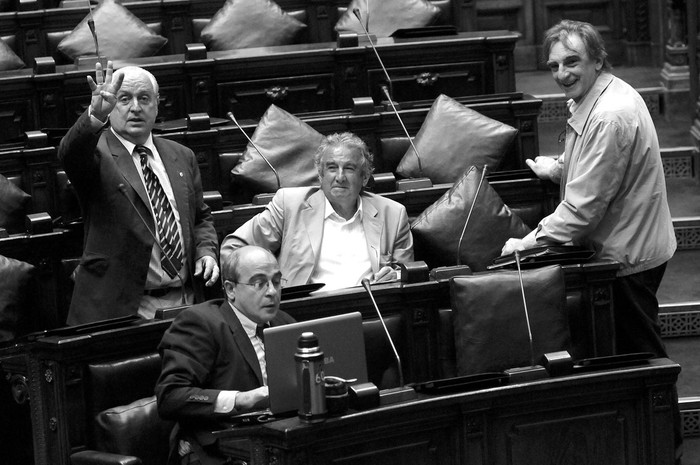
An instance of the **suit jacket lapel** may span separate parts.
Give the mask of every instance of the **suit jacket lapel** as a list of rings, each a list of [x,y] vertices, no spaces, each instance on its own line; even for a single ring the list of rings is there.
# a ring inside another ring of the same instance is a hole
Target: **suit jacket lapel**
[[[225,299],[219,309],[224,319],[230,327],[234,343],[238,346],[239,351],[244,359],[253,370],[260,385],[263,385],[263,378],[258,359],[252,344],[242,325],[227,301]]]
[[[378,216],[378,212],[375,206],[367,195],[362,195],[363,205],[362,221],[366,240],[367,241],[372,269],[375,273],[379,270],[380,260],[381,234],[383,225]]]
[[[321,190],[319,190],[311,195],[301,210],[301,223],[306,229],[312,251],[314,257],[314,264],[320,251],[323,231],[323,225],[325,210],[325,196]]]

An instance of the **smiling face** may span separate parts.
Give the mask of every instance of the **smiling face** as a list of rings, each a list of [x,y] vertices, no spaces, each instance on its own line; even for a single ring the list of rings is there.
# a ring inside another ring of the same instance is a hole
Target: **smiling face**
[[[581,101],[594,84],[603,65],[603,61],[594,59],[590,57],[583,42],[578,34],[568,34],[568,45],[561,41],[555,42],[551,47],[547,64],[555,81],[562,90],[567,98],[572,99],[577,103]]]
[[[117,103],[110,115],[110,123],[115,132],[125,139],[135,144],[142,144],[146,142],[154,125],[158,112],[158,94],[149,76],[142,70],[137,69],[124,71],[124,80],[117,94]]]
[[[357,201],[362,189],[368,182],[370,175],[364,167],[365,159],[359,148],[340,145],[328,149],[321,157],[319,167],[319,180],[324,193],[336,212],[348,220],[353,215],[357,208]]]
[[[277,260],[269,251],[256,247],[247,246],[239,250],[240,257],[237,262],[235,276],[227,276],[224,282],[224,286],[227,297],[240,312],[259,325],[264,325],[275,317],[279,308],[281,292],[281,283],[282,275]]]

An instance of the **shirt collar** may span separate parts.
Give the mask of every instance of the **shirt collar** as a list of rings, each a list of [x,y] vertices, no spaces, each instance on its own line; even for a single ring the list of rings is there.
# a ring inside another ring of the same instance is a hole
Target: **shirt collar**
[[[249,338],[256,335],[257,323],[256,323],[250,319],[234,306],[232,302],[228,301],[229,305],[233,310],[235,314],[238,318],[245,331]]]
[[[614,76],[607,72],[602,72],[598,77],[591,88],[581,101],[577,103],[572,100],[567,102],[571,116],[567,122],[579,135],[583,132],[583,128],[598,99],[612,81]]]
[[[112,132],[123,145],[130,154],[133,154],[136,144],[125,139],[114,131],[114,129],[110,127],[110,129]],[[147,141],[143,144],[140,144],[151,150],[151,153],[157,153],[154,145],[153,138],[152,134],[149,134]]]
[[[325,201],[325,205],[324,220],[331,218],[336,221],[341,222],[345,222],[350,223],[362,218],[363,210],[363,206],[362,197],[358,195],[358,206],[356,211],[354,215],[350,219],[346,220],[335,211],[327,197],[324,196]]]

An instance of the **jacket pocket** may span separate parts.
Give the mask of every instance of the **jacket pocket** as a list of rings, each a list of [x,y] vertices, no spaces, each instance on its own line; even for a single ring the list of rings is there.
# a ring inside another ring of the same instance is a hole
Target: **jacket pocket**
[[[109,266],[109,261],[106,255],[91,253],[87,252],[81,258],[78,269],[76,270],[76,274],[78,274],[83,270],[91,273],[99,277],[104,277]]]

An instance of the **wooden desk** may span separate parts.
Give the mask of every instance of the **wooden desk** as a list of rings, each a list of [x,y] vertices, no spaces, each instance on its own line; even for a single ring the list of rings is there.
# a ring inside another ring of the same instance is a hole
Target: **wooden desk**
[[[170,320],[150,320],[125,323],[113,328],[41,337],[0,351],[0,369],[16,384],[18,400],[29,401],[34,441],[35,464],[69,465],[70,453],[85,449],[88,422],[93,422],[88,404],[90,384],[88,364],[115,360],[155,352],[164,331],[170,326]],[[406,382],[418,382],[445,377],[439,359],[440,328],[439,312],[450,307],[448,281],[431,281],[406,285],[398,283],[373,286],[377,303],[385,315],[400,315],[404,326],[399,344]],[[611,285],[618,264],[608,262],[564,267],[573,342],[572,354],[577,358],[614,354],[614,324],[611,300]],[[283,301],[281,307],[300,321],[359,310],[365,320],[377,317],[371,302],[362,288],[351,288],[310,297]]]
[[[252,464],[394,464],[531,465],[585,464],[598,465],[669,465],[674,463],[671,391],[681,367],[666,359],[656,359],[645,365],[575,375],[445,396],[420,396],[417,400],[328,419],[317,425],[302,424],[297,417],[272,422],[248,431],[252,442]],[[221,450],[226,453],[229,438],[240,438],[240,430],[219,431]]]

